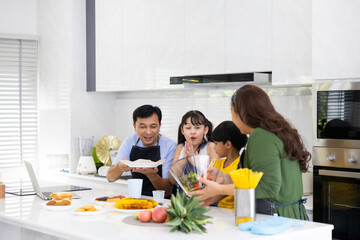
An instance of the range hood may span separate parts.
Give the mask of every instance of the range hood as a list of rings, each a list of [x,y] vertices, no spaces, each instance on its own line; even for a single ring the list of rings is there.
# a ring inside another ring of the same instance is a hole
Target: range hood
[[[193,84],[216,84],[230,83],[243,82],[241,83],[247,82],[251,83],[270,84],[271,80],[272,72],[253,72],[251,73],[244,73],[226,74],[206,75],[184,76],[180,76],[170,77],[170,85]]]

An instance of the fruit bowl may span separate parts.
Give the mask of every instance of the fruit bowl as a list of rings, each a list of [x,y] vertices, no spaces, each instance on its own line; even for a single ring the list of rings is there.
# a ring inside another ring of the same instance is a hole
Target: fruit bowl
[[[210,156],[206,155],[192,155],[194,156],[189,156],[178,160],[173,163],[171,167],[170,172],[173,177],[177,183],[185,193],[204,187],[202,183],[197,180],[199,176],[200,177],[207,178],[207,170],[209,166],[210,162]]]

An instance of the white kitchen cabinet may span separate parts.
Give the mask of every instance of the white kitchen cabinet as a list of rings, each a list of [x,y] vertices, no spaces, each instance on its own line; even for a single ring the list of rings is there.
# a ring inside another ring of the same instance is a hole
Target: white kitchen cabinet
[[[180,76],[184,75],[185,68],[184,35],[184,26],[185,22],[184,15],[184,0],[151,0],[152,5],[151,14],[151,23],[150,58],[151,61],[148,79],[146,89],[153,89],[151,88],[160,89],[169,88],[170,76]]]
[[[185,75],[210,74],[214,74],[225,73],[225,9],[226,1],[220,0],[186,0],[185,3]]]
[[[277,0],[272,0],[272,12],[273,18],[272,29],[272,80],[273,84],[299,84],[312,82],[312,64],[311,66],[312,58],[312,2],[318,1],[306,0],[299,1]]]
[[[123,8],[122,1],[116,0],[102,0],[100,1],[95,1],[95,20],[96,42],[95,48],[96,54],[96,91],[105,91],[113,89],[121,89],[122,87],[123,59],[123,15],[122,17]]]
[[[271,6],[272,1],[266,0],[226,0],[226,73],[235,73],[259,71],[272,71],[271,60],[271,25],[272,21]]]
[[[161,0],[154,0],[150,1],[146,0],[104,0],[96,1],[96,11],[95,15],[96,23],[96,91],[121,91],[155,89],[163,89],[169,87],[169,77],[172,76],[184,75],[184,54],[184,0],[175,0],[171,1]]]
[[[313,64],[312,66],[314,79],[360,78],[360,1],[356,0],[317,0],[312,2],[313,10]]]
[[[117,90],[131,90],[144,89],[148,88],[148,84],[151,84],[152,79],[150,79],[151,63],[151,51],[150,47],[151,41],[151,29],[152,1],[140,0],[123,0],[123,9],[122,13],[123,19],[123,31],[122,35],[123,39],[122,55],[123,59],[122,65],[123,71],[122,77],[120,78],[121,84],[121,88]]]

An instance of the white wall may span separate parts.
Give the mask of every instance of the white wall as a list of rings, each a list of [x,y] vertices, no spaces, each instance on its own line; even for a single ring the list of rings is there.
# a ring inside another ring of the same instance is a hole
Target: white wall
[[[85,26],[85,1],[64,0],[60,1],[38,0],[38,17],[40,45],[40,102],[39,106],[40,116],[40,159],[44,166],[47,161],[55,160],[49,155],[70,155],[70,169],[73,173],[76,169],[79,153],[76,144],[76,138],[82,135],[94,136],[95,144],[103,136],[114,134],[115,130],[115,93],[86,93],[86,49]]]
[[[37,0],[0,0],[0,33],[7,34],[33,35],[37,35],[37,11],[36,4]]]

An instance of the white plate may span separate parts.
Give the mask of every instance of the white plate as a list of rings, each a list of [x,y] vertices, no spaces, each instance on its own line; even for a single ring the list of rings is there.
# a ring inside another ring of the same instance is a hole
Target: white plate
[[[73,209],[74,207],[73,202],[71,205],[65,206],[49,206],[45,204],[45,206],[44,206],[46,210],[53,211],[67,211]]]
[[[115,202],[98,201],[94,201],[94,204],[98,206],[100,206],[104,208],[115,207]]]
[[[149,209],[120,209],[114,208],[114,210],[118,212],[127,214],[131,214],[144,210],[152,210],[155,208]]]
[[[79,209],[77,208],[75,209],[71,212],[75,215],[84,216],[90,216],[97,215],[105,213],[105,210],[101,209],[103,208],[96,207],[94,207],[100,210],[98,211],[93,211],[79,212],[75,212],[76,209]]]
[[[143,159],[139,159],[135,161],[123,160],[118,161],[120,162],[128,166],[128,167],[135,168],[154,168],[159,166],[163,164],[165,160],[166,159],[162,159],[156,162],[154,162],[150,160]]]

